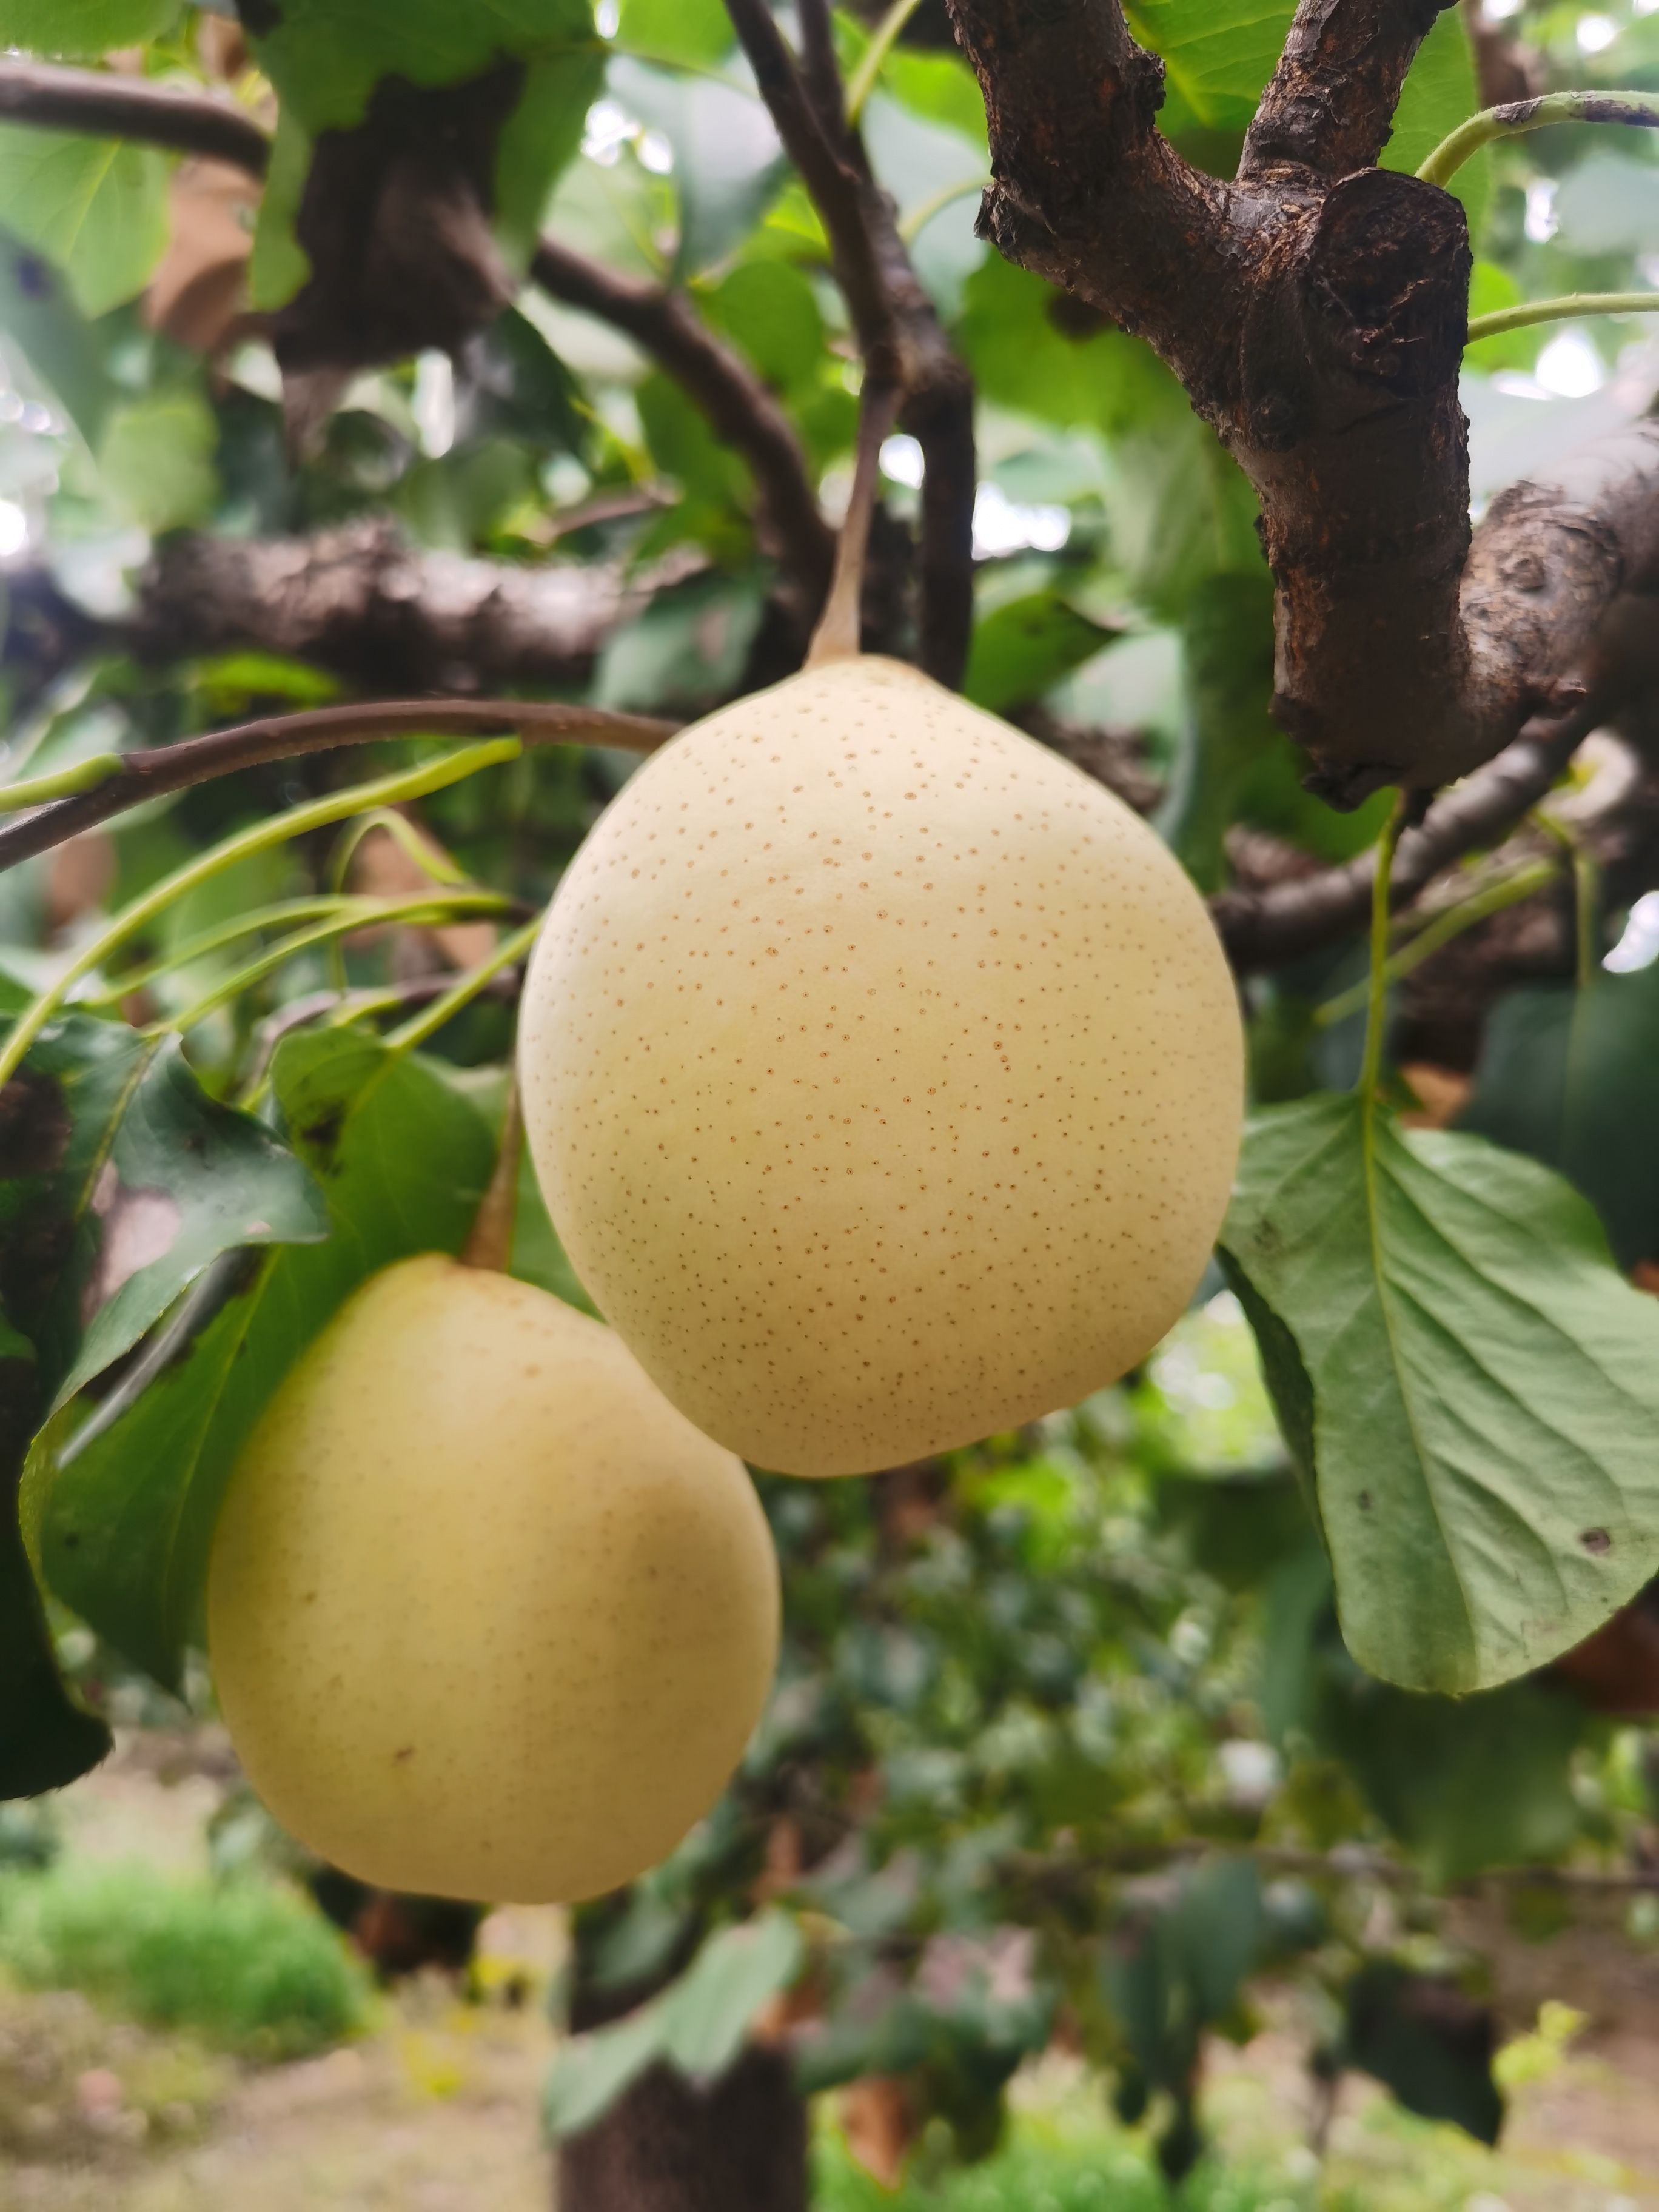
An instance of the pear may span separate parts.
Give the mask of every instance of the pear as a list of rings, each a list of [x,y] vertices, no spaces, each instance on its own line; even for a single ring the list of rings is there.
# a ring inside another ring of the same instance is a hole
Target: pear
[[[779,1577],[765,1518],[745,1469],[669,1406],[613,1333],[535,1287],[428,1255],[385,1270],[353,1296],[276,1393],[237,1464],[213,1540],[208,1587],[208,1648],[226,1723],[252,1783],[280,1822],[321,1856],[376,1887],[491,1901],[574,1901],[623,1884],[666,1856],[720,1796],[763,1708],[779,1642]]]
[[[1078,1401],[1135,1365],[1177,1319],[1200,1280],[1227,1203],[1242,1132],[1243,1042],[1233,981],[1203,902],[1154,833],[1113,795],[1057,756],[899,663],[866,657],[831,661],[709,716],[650,758],[606,811],[559,885],[526,981],[519,1066],[529,1145],[551,1216],[582,1283],[650,1376],[699,1428],[759,1466],[803,1476],[864,1473],[957,1447]]]

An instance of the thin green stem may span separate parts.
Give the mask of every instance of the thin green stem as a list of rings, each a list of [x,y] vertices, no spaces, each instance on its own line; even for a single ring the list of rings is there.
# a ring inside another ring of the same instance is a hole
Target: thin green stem
[[[1627,314],[1659,312],[1659,292],[1567,295],[1543,301],[1528,302],[1472,318],[1468,326],[1468,343],[1534,325],[1598,314]]]
[[[1610,122],[1638,128],[1659,128],[1659,99],[1639,91],[1606,92],[1567,91],[1493,107],[1470,118],[1441,143],[1422,165],[1417,173],[1422,180],[1443,187],[1472,156],[1498,140],[1525,134],[1554,124]]]
[[[945,187],[928,198],[903,218],[899,226],[900,234],[906,245],[914,245],[929,223],[946,208],[963,198],[984,190],[988,181],[987,177],[975,176]]]
[[[1403,791],[1379,842],[1373,890],[1370,934],[1370,969],[1367,993],[1367,1030],[1359,1087],[1367,1144],[1374,1118],[1377,1089],[1381,1075],[1386,1024],[1390,925],[1391,921],[1390,886],[1394,860],[1405,824],[1408,799]]]
[[[328,874],[330,889],[343,894],[352,864],[366,840],[378,830],[386,832],[428,880],[452,888],[465,888],[466,880],[462,872],[442,849],[425,842],[405,817],[394,809],[376,809],[368,816],[350,823],[337,842]],[[331,978],[343,994],[347,988],[343,944],[337,939],[330,950]]]
[[[534,944],[544,917],[539,916],[502,941],[490,958],[459,978],[453,988],[427,1009],[391,1033],[385,1041],[393,1050],[406,1051],[418,1047],[437,1033],[487,987],[495,976],[526,957]]]
[[[518,738],[503,738],[470,746],[416,769],[373,781],[303,805],[242,830],[167,875],[114,917],[17,1019],[0,1051],[0,1088],[11,1079],[46,1026],[64,1006],[75,986],[182,896],[248,857],[368,808],[416,798],[447,787],[487,768],[518,757],[521,749]]]
[[[318,945],[337,944],[341,939],[370,927],[441,922],[462,916],[499,915],[510,910],[511,902],[499,894],[471,893],[458,896],[432,895],[398,901],[349,902],[360,910],[337,914],[289,935],[209,990],[176,1017],[152,1026],[152,1034],[173,1028],[184,1033],[298,955]]]
[[[21,811],[54,799],[81,795],[104,784],[122,772],[125,764],[120,754],[105,752],[92,756],[58,772],[0,785],[0,812]]]
[[[281,902],[249,911],[184,941],[165,956],[118,975],[106,989],[83,996],[76,1004],[82,1008],[103,1008],[118,1005],[123,1000],[166,975],[222,950],[243,938],[289,924],[299,924],[337,912],[351,902],[338,895],[320,895]]]
[[[1576,947],[1576,977],[1579,991],[1587,991],[1596,980],[1601,967],[1601,870],[1594,855],[1582,842],[1575,846],[1572,857],[1575,891]]]
[[[848,84],[846,104],[847,120],[850,127],[856,127],[864,107],[884,69],[890,52],[921,3],[921,0],[894,0],[872,34],[871,40]]]
[[[1481,921],[1536,894],[1558,878],[1557,865],[1540,860],[1524,865],[1435,916],[1388,959],[1385,980],[1389,986],[1401,981],[1457,937]],[[1316,1026],[1329,1027],[1364,1009],[1369,1003],[1370,987],[1369,980],[1318,1006],[1314,1017]]]

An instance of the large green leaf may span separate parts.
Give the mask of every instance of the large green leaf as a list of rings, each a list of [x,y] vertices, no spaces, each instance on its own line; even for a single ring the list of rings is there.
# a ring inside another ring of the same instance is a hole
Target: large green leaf
[[[0,1186],[0,1299],[12,1328],[33,1346],[41,1404],[61,1403],[129,1350],[222,1251],[321,1237],[326,1223],[319,1194],[303,1168],[262,1122],[210,1099],[186,1064],[177,1036],[148,1036],[121,1024],[70,1015],[48,1026],[5,1094],[7,1178]]]
[[[68,1783],[104,1755],[107,1732],[71,1702],[60,1681],[19,1522],[19,1480],[31,1435],[56,1396],[62,1400],[118,1358],[219,1254],[234,1246],[320,1233],[321,1202],[304,1170],[260,1123],[209,1100],[184,1061],[177,1038],[149,1039],[122,1024],[71,1016],[50,1024],[0,1099],[0,1797],[33,1794]]]
[[[1596,1206],[1621,1265],[1659,1258],[1659,963],[1634,974],[1600,974],[1583,993],[1564,985],[1532,986],[1505,995],[1489,1017],[1474,1091],[1459,1126],[1559,1170]]]
[[[611,63],[608,83],[625,110],[662,134],[671,148],[680,214],[676,273],[689,276],[721,260],[748,235],[784,180],[787,167],[769,113],[754,93],[705,75],[680,74],[621,56]]]
[[[19,348],[37,377],[49,387],[88,446],[95,446],[115,394],[94,331],[75,303],[66,278],[43,258],[39,250],[7,231],[0,231],[0,325],[9,343]]]
[[[0,45],[50,55],[88,57],[144,43],[167,31],[178,15],[182,0],[0,0]]]
[[[123,1417],[80,1449],[72,1436],[39,1475],[40,1548],[48,1583],[110,1641],[164,1681],[176,1681],[185,1644],[193,1632],[211,1533],[225,1484],[245,1438],[289,1367],[361,1280],[395,1261],[422,1251],[459,1249],[489,1174],[493,1143],[485,1121],[431,1066],[353,1035],[321,1031],[286,1040],[274,1062],[273,1080],[283,1122],[297,1152],[324,1182],[330,1229],[325,1243],[276,1252]]]
[[[995,713],[1042,696],[1065,676],[1092,658],[1115,635],[1074,608],[1060,591],[1050,588],[1028,593],[984,615],[976,624],[963,690],[969,699]]]
[[[165,157],[149,149],[17,126],[0,126],[0,205],[9,230],[66,273],[76,301],[85,314],[96,316],[136,296],[147,284],[166,246],[168,223]]]
[[[1278,1326],[1268,1379],[1281,1390],[1288,1341],[1309,1395],[1292,1413],[1309,1446],[1346,1642],[1368,1671],[1409,1688],[1461,1694],[1499,1684],[1547,1663],[1598,1628],[1659,1569],[1659,1305],[1631,1289],[1613,1266],[1593,1211],[1565,1182],[1534,1164],[1465,1135],[1406,1132],[1384,1111],[1369,1127],[1358,1100],[1323,1096],[1267,1113],[1252,1125],[1223,1243],[1234,1268]]]
[[[799,1975],[805,1954],[802,1937],[794,1919],[775,1910],[752,1921],[719,1930],[704,1943],[687,1972],[666,1990],[618,2022],[574,2038],[562,2049],[544,2087],[544,2124],[556,2140],[580,2133],[603,2116],[652,2065],[666,2061],[696,2085],[707,2084],[720,2077],[740,2055],[757,2016]]]

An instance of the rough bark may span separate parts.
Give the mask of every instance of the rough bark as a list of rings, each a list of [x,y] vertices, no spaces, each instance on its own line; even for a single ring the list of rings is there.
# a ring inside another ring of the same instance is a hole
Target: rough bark
[[[1462,206],[1437,187],[1374,167],[1417,47],[1450,0],[1303,0],[1233,184],[1192,169],[1157,131],[1164,68],[1131,37],[1119,0],[950,0],[985,94],[994,170],[981,224],[999,247],[1143,337],[1168,362],[1255,486],[1279,600],[1275,714],[1314,759],[1316,789],[1346,805],[1389,781],[1431,787],[1492,758],[1533,723],[1576,704],[1601,618],[1617,593],[1644,581],[1659,557],[1659,439],[1642,425],[1601,454],[1496,503],[1470,556],[1466,433],[1456,388],[1467,324],[1470,251]]]
[[[329,668],[370,693],[460,692],[524,685],[561,687],[586,683],[604,639],[644,598],[611,567],[520,567],[413,548],[390,521],[374,518],[307,538],[234,540],[185,534],[160,543],[139,584],[134,609],[114,629],[114,639],[147,663],[161,663],[250,646]]]
[[[806,2110],[783,2057],[769,2050],[750,2050],[716,2086],[700,2093],[665,2066],[646,2075],[601,2121],[563,2147],[558,2161],[556,2212],[808,2212]]]

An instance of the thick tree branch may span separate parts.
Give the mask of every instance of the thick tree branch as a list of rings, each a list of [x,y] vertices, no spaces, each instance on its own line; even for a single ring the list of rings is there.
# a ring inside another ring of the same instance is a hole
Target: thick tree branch
[[[0,119],[105,138],[118,138],[224,161],[262,178],[270,162],[270,140],[258,124],[226,100],[207,92],[191,92],[136,77],[14,59],[0,60]]]
[[[702,324],[684,296],[605,270],[551,237],[543,238],[532,261],[532,276],[549,294],[624,331],[677,380],[706,416],[718,435],[746,460],[755,477],[768,523],[784,564],[815,616],[826,590],[834,560],[835,534],[822,514],[800,444],[781,406],[757,374]]]
[[[329,668],[367,691],[385,695],[582,684],[606,637],[643,602],[647,592],[609,566],[517,566],[414,548],[391,521],[377,517],[307,538],[236,540],[188,534],[162,541],[139,582],[136,605],[112,633],[135,655],[150,665],[249,647]]]
[[[1659,435],[1642,424],[1495,504],[1471,553],[1466,424],[1457,399],[1472,259],[1462,206],[1433,184],[1366,166],[1385,142],[1399,86],[1443,0],[1304,0],[1237,185],[1197,178],[1155,131],[1162,68],[1133,45],[1117,0],[1053,0],[1033,27],[1023,0],[949,0],[986,94],[994,173],[982,221],[1001,248],[1146,337],[1169,362],[1256,488],[1277,597],[1276,717],[1313,757],[1315,789],[1346,805],[1389,781],[1431,788],[1491,759],[1589,681],[1601,622],[1617,594],[1641,586],[1659,562]]]
[[[921,664],[937,679],[954,688],[962,680],[972,625],[974,504],[976,489],[971,380],[951,346],[900,234],[894,204],[871,176],[838,116],[831,122],[821,111],[823,55],[817,54],[813,89],[809,89],[765,0],[727,0],[729,13],[784,146],[799,171],[829,234],[836,277],[847,300],[868,376],[896,386],[906,397],[900,421],[922,447],[926,472],[923,503]]]
[[[653,750],[674,733],[675,724],[581,706],[545,702],[407,700],[350,704],[256,720],[167,746],[128,753],[91,788],[0,822],[0,872],[137,805],[248,768],[330,750],[404,736],[517,734],[530,746],[549,744],[598,744],[643,752]]]
[[[1395,108],[1420,45],[1437,18],[1457,0],[1301,0],[1278,69],[1267,88],[1247,138],[1241,177],[1256,177],[1285,166],[1302,167],[1331,181],[1376,162],[1389,139]]]

